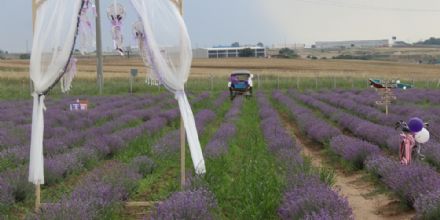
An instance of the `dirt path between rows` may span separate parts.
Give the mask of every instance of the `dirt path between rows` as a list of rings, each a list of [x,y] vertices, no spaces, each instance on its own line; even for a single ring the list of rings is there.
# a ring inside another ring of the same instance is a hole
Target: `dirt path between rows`
[[[414,210],[406,210],[401,205],[398,199],[384,193],[380,193],[377,188],[372,182],[367,180],[367,173],[364,171],[348,172],[343,169],[330,160],[324,153],[322,149],[322,145],[311,140],[305,136],[301,132],[294,123],[289,123],[289,118],[285,115],[282,117],[286,127],[296,139],[298,145],[302,147],[304,155],[310,158],[312,163],[315,167],[332,167],[335,171],[336,175],[334,188],[339,191],[343,196],[347,197],[349,204],[353,210],[355,219],[368,220],[376,220],[380,219],[393,220],[399,220],[412,219],[415,214]]]

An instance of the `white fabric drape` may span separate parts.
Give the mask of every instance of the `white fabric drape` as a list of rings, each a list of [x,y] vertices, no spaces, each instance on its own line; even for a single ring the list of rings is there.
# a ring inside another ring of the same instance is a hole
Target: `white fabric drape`
[[[34,33],[32,51],[30,63],[30,77],[33,82],[34,88],[33,96],[34,100],[32,120],[32,128],[30,152],[29,177],[29,181],[35,184],[44,184],[43,136],[44,130],[44,95],[60,78],[64,72],[73,48],[75,36],[77,29],[79,12],[82,4],[82,0],[45,0],[43,4],[37,10]]]
[[[169,0],[131,0],[143,23],[145,35],[145,51],[147,60],[151,67],[153,72],[162,84],[169,90],[175,94],[184,123],[192,159],[197,174],[202,174],[206,172],[205,165],[192,111],[184,91],[184,87],[189,75],[192,58],[192,53],[191,44],[185,24],[176,6]]]

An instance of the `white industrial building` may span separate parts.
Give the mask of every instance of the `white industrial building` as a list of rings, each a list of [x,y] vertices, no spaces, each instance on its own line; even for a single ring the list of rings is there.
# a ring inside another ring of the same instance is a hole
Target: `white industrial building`
[[[233,58],[238,57],[240,56],[240,52],[244,50],[245,49],[251,49],[253,52],[253,56],[256,57],[266,57],[267,53],[266,48],[262,47],[255,46],[252,46],[248,47],[224,47],[202,48],[194,49],[193,52],[193,57],[196,58]]]
[[[285,44],[280,43],[278,44],[274,44],[273,43],[272,48],[278,49],[285,48],[293,49],[294,50],[299,49],[303,49],[307,46],[305,44],[301,44],[295,43],[289,44],[283,43]]]
[[[389,41],[390,40],[387,39],[383,40],[364,40],[344,41],[319,41],[315,43],[315,48],[322,49],[335,49],[356,48],[370,48],[385,47],[389,47]]]

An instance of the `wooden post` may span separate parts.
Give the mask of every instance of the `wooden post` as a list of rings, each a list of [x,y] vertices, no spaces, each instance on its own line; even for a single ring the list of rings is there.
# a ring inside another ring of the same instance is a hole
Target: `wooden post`
[[[35,204],[35,212],[38,213],[40,212],[41,202],[41,188],[39,183],[35,185],[35,197],[36,195]]]
[[[181,165],[180,163],[181,169],[181,188],[183,191],[185,184],[185,142],[186,144],[185,135],[185,131],[183,119],[181,116],[180,125],[180,135],[181,153]]]
[[[180,123],[180,136],[181,154],[181,165],[180,163],[181,169],[181,189],[183,190],[185,186],[185,153],[186,147],[185,149],[186,144],[185,133],[185,129],[183,119],[181,116]],[[178,7],[179,7],[180,13],[183,17],[183,0],[175,0]]]
[[[334,75],[333,78],[333,89],[336,89],[336,79]]]
[[[387,117],[388,115],[388,111],[389,113],[388,109],[388,105],[389,105],[387,101],[385,104],[385,111]]]
[[[297,90],[301,89],[299,87],[299,76],[297,76],[296,80],[296,84]]]
[[[318,87],[318,77],[320,76],[316,76],[315,79],[315,88],[317,91]]]
[[[259,90],[261,85],[260,80],[260,72],[257,76],[258,84],[258,88]]]
[[[213,82],[213,78],[214,78],[213,74],[210,74],[211,84],[211,91],[213,91],[213,86],[214,86]]]
[[[96,24],[96,46],[97,66],[97,82],[99,89],[99,94],[102,95],[103,83],[104,82],[103,75],[103,64],[102,45],[101,28],[100,15],[101,17],[100,8],[100,0],[96,0],[95,2],[96,12],[96,16],[95,20]]]
[[[279,73],[277,73],[277,89],[280,89],[280,85],[279,82],[280,84],[279,77]]]
[[[133,84],[133,76],[129,76],[130,91],[131,95],[133,92],[132,93]]]

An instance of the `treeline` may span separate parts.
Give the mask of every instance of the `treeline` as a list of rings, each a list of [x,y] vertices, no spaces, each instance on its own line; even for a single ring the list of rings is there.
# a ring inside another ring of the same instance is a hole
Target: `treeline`
[[[421,41],[415,44],[430,45],[440,45],[440,38],[439,38],[432,37],[424,41]]]

